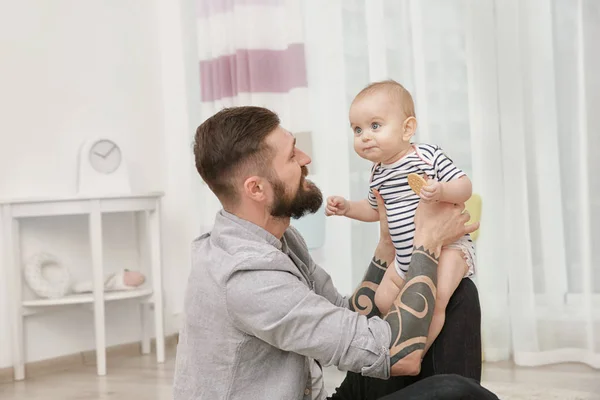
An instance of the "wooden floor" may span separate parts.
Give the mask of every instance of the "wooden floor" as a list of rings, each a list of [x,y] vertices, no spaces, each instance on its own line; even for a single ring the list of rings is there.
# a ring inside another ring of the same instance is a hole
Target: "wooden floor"
[[[160,365],[156,364],[154,356],[122,356],[110,358],[108,362],[108,375],[104,377],[95,376],[95,367],[92,363],[81,368],[55,372],[31,378],[21,382],[0,384],[0,400],[87,400],[96,399],[119,400],[165,400],[172,399],[171,388],[174,365],[175,347],[170,347],[167,353],[167,363]],[[520,368],[508,363],[485,364],[484,373],[484,385],[498,394],[501,399],[521,400],[544,399],[578,400],[600,399],[600,371],[579,365],[566,365],[538,368]],[[344,374],[334,368],[327,368],[325,372],[326,386],[329,392],[343,379]]]

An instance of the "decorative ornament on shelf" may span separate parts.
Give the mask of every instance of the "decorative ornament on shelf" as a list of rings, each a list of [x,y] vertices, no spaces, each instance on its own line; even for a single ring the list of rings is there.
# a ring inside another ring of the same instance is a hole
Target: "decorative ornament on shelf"
[[[136,289],[143,284],[146,280],[145,276],[140,271],[131,271],[127,269],[124,269],[118,272],[105,275],[103,288],[105,292],[116,291],[123,291]],[[88,280],[75,283],[72,287],[72,291],[75,293],[84,293],[93,292],[94,284],[93,280]]]
[[[107,137],[101,137],[84,142],[80,150],[79,157],[78,194],[82,196],[113,195],[131,194],[131,189],[129,176],[124,153],[122,149],[115,140]]]
[[[37,296],[44,298],[54,299],[61,298],[68,294],[70,287],[70,282],[71,278],[69,269],[64,265],[60,261],[56,256],[45,252],[41,252],[36,254],[29,259],[24,268],[24,273],[25,279],[28,285]]]

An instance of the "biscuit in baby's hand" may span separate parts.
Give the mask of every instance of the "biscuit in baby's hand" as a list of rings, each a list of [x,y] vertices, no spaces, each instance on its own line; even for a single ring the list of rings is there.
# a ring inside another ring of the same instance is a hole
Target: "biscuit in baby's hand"
[[[420,192],[423,187],[427,185],[427,183],[425,179],[419,175],[414,173],[412,173],[407,176],[408,183],[411,188],[416,194],[420,196]]]

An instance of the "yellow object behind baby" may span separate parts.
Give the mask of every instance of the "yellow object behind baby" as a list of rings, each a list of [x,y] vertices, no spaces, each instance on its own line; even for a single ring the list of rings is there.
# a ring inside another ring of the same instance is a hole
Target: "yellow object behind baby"
[[[473,194],[469,200],[465,204],[465,209],[469,212],[470,216],[469,224],[477,222],[480,222],[482,210],[482,201],[481,196],[477,194]],[[474,242],[476,241],[479,235],[479,229],[471,233],[471,237]],[[482,361],[485,361],[485,355],[482,343]]]
[[[473,223],[480,222],[482,209],[482,201],[481,197],[477,194],[473,194],[469,200],[465,204],[465,209],[470,213],[470,219],[467,224],[471,224]],[[472,241],[476,241],[479,235],[479,229],[478,229],[471,234]]]
[[[465,209],[470,213],[470,219],[467,224],[468,225],[473,223],[480,222],[481,215],[482,209],[482,201],[481,196],[477,194],[473,194],[465,204]],[[418,195],[420,195],[420,192],[423,186],[427,184],[423,177],[414,173],[408,174],[408,183],[412,190]],[[474,232],[470,234],[473,241],[476,241],[479,235],[479,229]]]

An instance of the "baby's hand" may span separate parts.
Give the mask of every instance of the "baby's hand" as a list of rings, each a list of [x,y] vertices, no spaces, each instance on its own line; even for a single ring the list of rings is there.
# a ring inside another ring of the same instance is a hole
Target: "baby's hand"
[[[325,214],[328,216],[336,215],[343,216],[348,212],[348,201],[344,198],[340,196],[332,196],[327,198],[327,202]]]
[[[420,197],[427,202],[433,202],[440,201],[442,196],[443,188],[442,183],[432,179],[427,179],[427,185],[423,186],[420,193]]]

